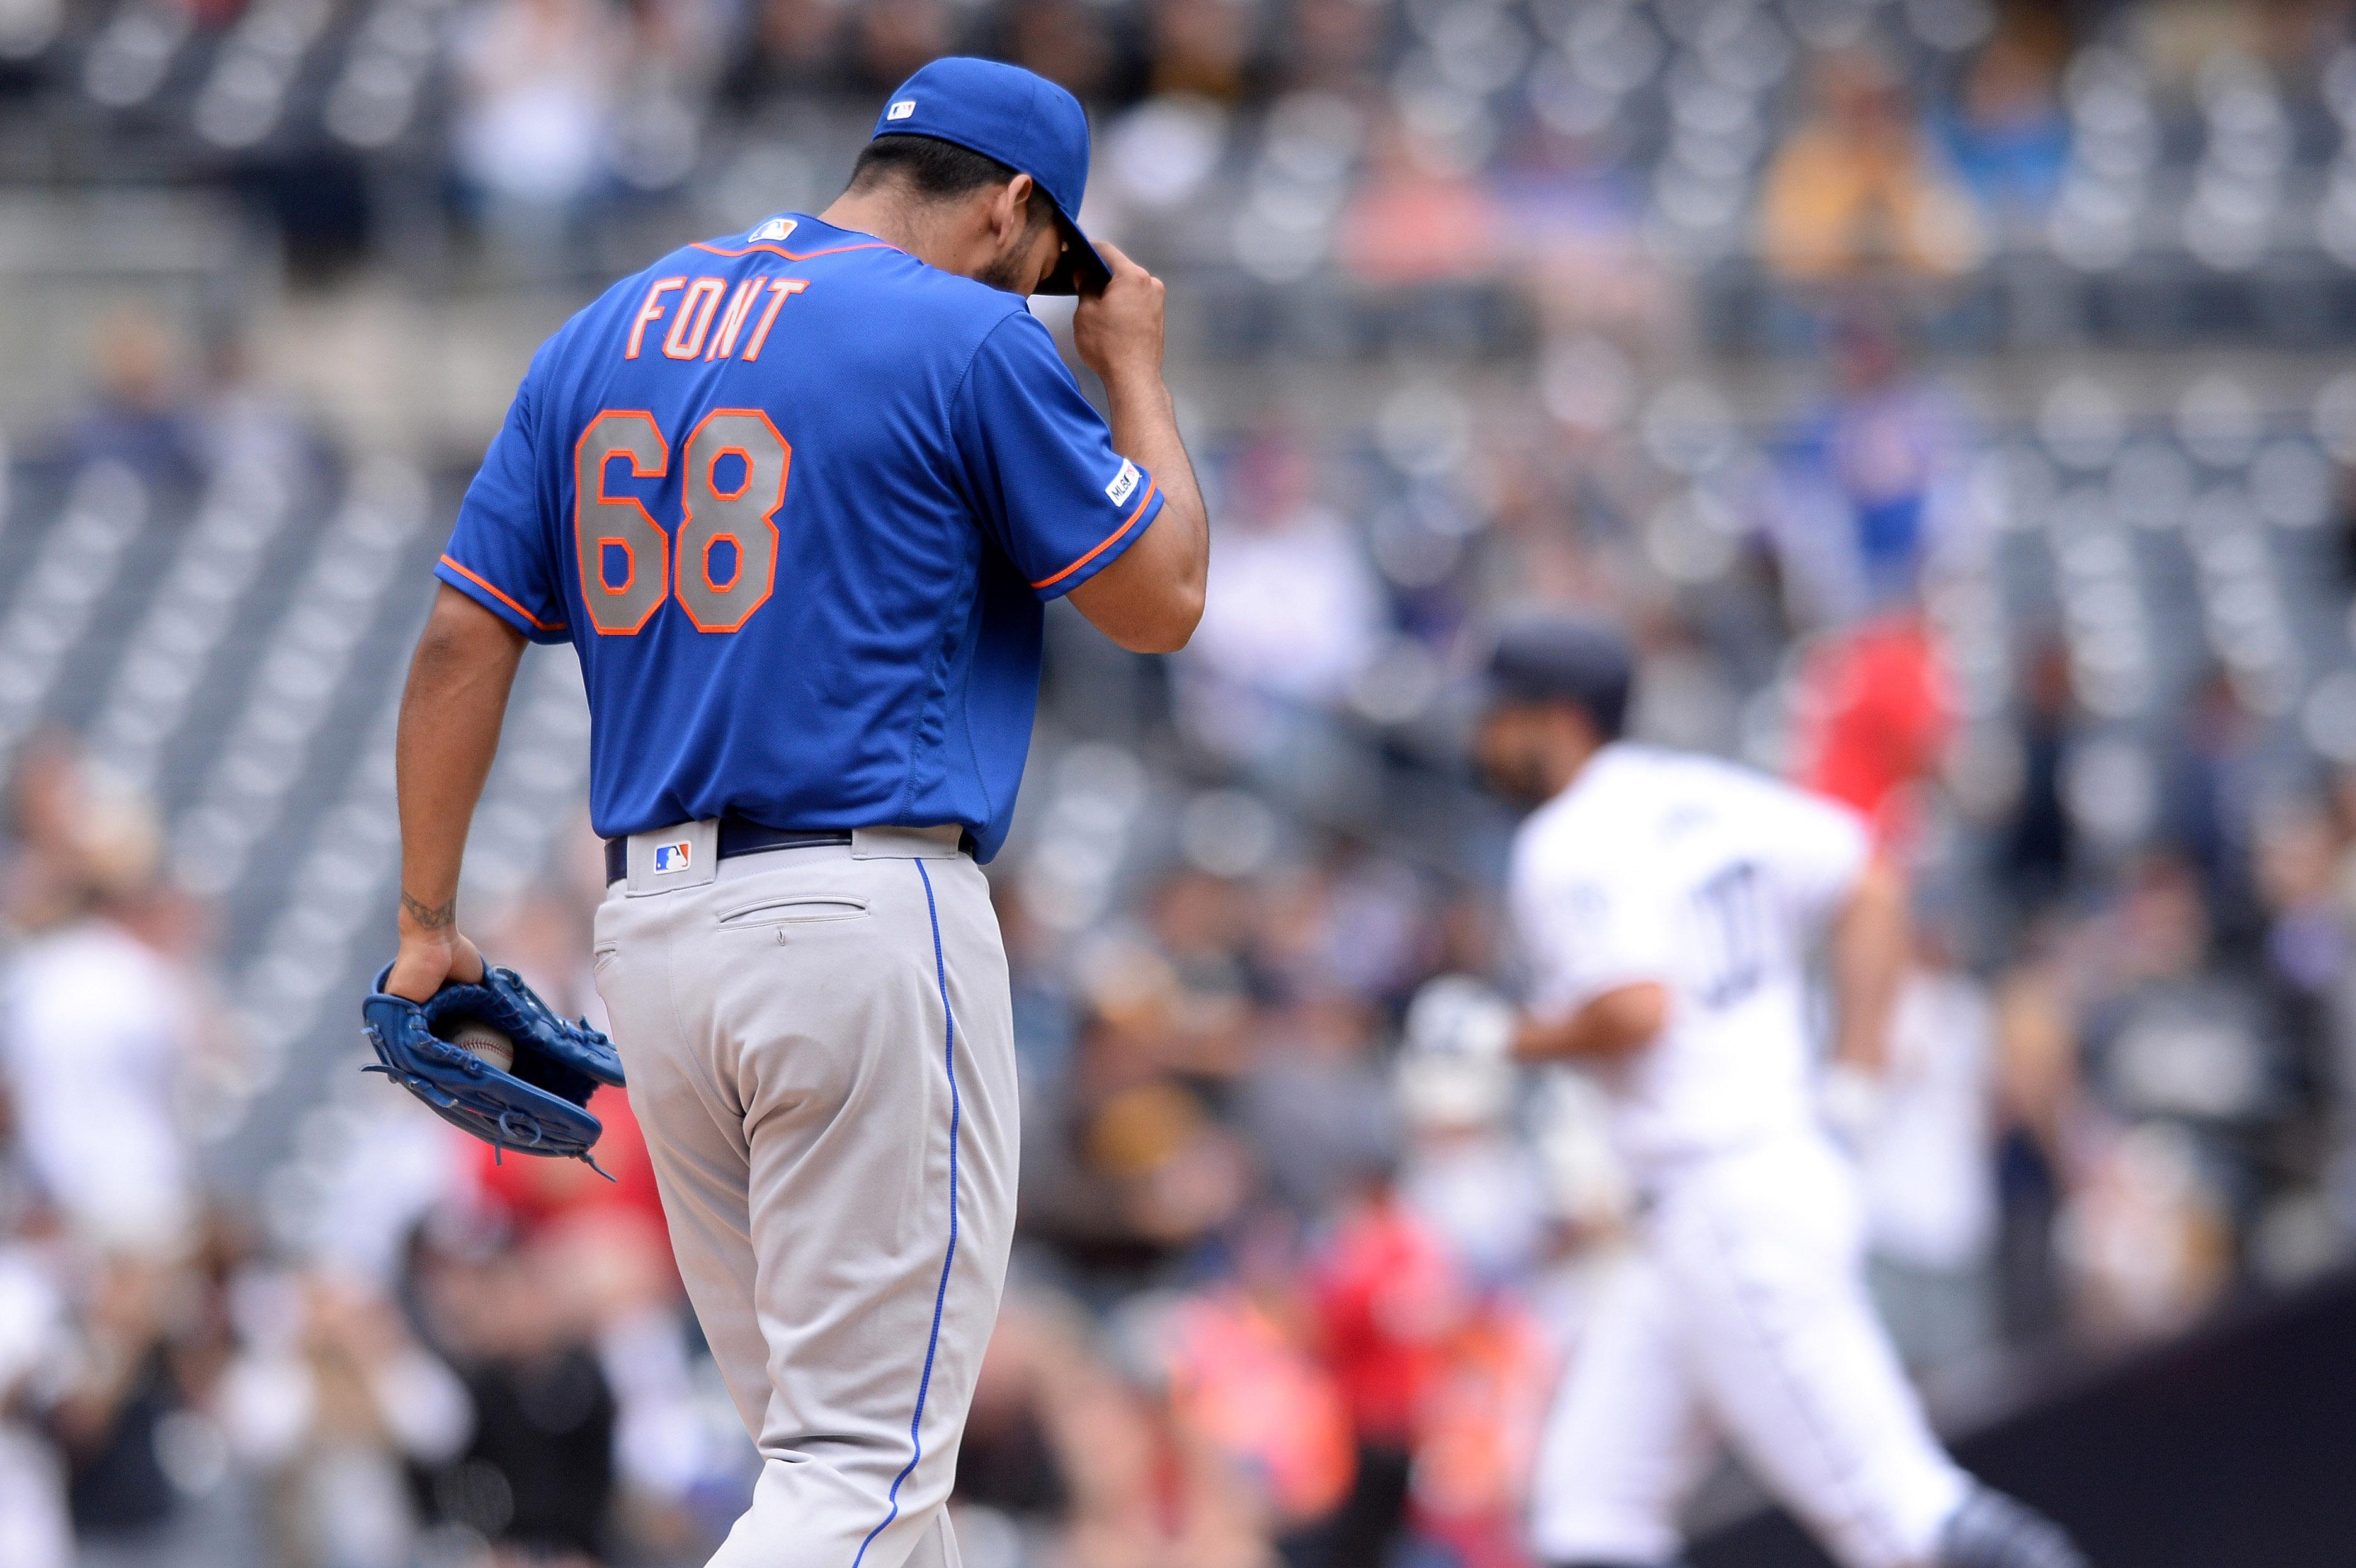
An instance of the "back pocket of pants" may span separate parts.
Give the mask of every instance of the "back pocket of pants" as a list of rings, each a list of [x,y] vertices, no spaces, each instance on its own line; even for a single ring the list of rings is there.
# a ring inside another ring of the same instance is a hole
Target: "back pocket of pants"
[[[845,921],[863,918],[868,912],[865,900],[841,894],[808,894],[787,897],[768,896],[722,911],[716,921],[722,929],[759,929],[785,925]]]

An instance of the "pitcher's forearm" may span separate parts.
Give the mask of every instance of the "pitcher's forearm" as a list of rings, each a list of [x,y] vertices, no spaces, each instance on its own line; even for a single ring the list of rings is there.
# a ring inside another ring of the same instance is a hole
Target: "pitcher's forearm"
[[[1121,646],[1139,653],[1171,653],[1184,646],[1201,618],[1207,578],[1208,528],[1205,502],[1177,429],[1173,400],[1162,376],[1165,292],[1161,282],[1111,245],[1098,246],[1113,275],[1100,293],[1082,299],[1074,315],[1074,342],[1082,360],[1102,379],[1108,394],[1109,432],[1115,451],[1151,474],[1162,504],[1141,537],[1127,541],[1120,557],[1072,592],[1071,602],[1090,622]],[[1151,502],[1139,501],[1140,516]]]
[[[401,707],[396,750],[397,787],[402,840],[401,925],[404,937],[454,931],[455,906],[466,837],[494,756],[506,706],[524,645],[523,636],[464,595],[444,586],[415,650]]]
[[[1142,370],[1107,380],[1110,427],[1116,450],[1145,468],[1162,492],[1164,507],[1153,528],[1167,539],[1168,567],[1198,589],[1207,572],[1207,512],[1176,422],[1174,400],[1157,371]]]

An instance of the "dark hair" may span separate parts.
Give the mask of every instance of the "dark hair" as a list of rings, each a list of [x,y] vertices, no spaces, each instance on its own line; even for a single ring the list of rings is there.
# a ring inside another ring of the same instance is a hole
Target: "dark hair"
[[[959,144],[938,138],[911,133],[890,133],[872,139],[858,155],[847,187],[852,191],[866,190],[887,182],[902,182],[919,196],[937,201],[959,197],[986,187],[1010,183],[1019,172],[997,160]],[[1030,227],[1034,230],[1053,219],[1055,210],[1051,199],[1034,179],[1027,212]]]

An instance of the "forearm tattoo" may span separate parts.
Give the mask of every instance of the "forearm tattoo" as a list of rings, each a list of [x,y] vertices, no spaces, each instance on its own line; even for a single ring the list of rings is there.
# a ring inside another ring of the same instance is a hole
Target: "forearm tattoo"
[[[443,931],[455,925],[455,898],[436,905],[429,905],[410,895],[404,891],[402,894],[402,904],[404,912],[416,925],[426,931]]]

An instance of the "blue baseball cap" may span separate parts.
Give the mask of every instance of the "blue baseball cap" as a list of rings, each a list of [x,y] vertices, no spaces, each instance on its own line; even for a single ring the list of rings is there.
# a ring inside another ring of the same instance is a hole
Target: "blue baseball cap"
[[[1038,292],[1054,295],[1099,292],[1111,278],[1110,269],[1076,225],[1089,169],[1091,144],[1086,112],[1071,92],[1027,69],[971,57],[946,57],[925,65],[891,94],[876,123],[873,135],[923,135],[956,144],[1032,176],[1054,205],[1066,243],[1063,259]]]

